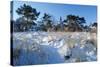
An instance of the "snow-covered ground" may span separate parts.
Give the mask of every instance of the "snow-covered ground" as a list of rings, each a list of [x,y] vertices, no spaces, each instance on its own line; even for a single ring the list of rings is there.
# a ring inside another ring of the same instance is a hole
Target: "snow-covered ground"
[[[59,33],[51,32],[53,33],[41,32],[21,32],[17,33],[13,33],[13,43],[10,45],[13,45],[13,58],[12,56],[14,64],[15,65],[21,65],[38,64],[46,64],[63,63],[78,62],[91,61],[96,61],[97,59],[97,50],[96,37],[96,33],[77,32],[73,33],[65,33],[57,32]]]

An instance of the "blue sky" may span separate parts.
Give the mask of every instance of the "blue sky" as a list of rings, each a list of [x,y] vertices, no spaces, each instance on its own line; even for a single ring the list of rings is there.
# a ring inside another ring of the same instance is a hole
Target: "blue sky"
[[[96,6],[82,5],[74,5],[70,4],[72,5],[68,4],[61,4],[47,3],[42,3],[32,2],[26,1],[28,2],[22,1],[14,1],[14,7],[13,11],[14,9],[13,13],[14,11],[13,15],[13,19],[15,20],[19,17],[16,12],[17,8],[23,5],[24,4],[26,4],[32,6],[32,7],[37,9],[38,12],[42,12],[41,13],[39,17],[40,19],[42,17],[44,13],[48,13],[53,16],[54,16],[55,19],[59,21],[60,16],[65,19],[66,17],[66,15],[73,14],[73,15],[77,15],[81,17],[85,17],[87,24],[91,24],[89,23],[97,21],[97,7]]]

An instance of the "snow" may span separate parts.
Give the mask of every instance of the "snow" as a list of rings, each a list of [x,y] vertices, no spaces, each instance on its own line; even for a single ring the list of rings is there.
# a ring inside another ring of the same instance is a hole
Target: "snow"
[[[97,59],[97,51],[95,46],[93,45],[95,44],[90,43],[86,43],[87,38],[91,38],[91,36],[88,32],[87,34],[85,33],[56,33],[56,36],[54,33],[40,32],[22,32],[18,33],[13,33],[13,49],[19,49],[21,51],[20,54],[19,54],[17,59],[16,60],[13,56],[14,64],[15,65],[21,65],[38,64],[46,64],[63,63],[78,62],[89,61],[96,61]],[[69,58],[67,60],[65,57],[65,56]],[[69,46],[72,45],[71,47]],[[86,37],[87,36],[89,37]]]

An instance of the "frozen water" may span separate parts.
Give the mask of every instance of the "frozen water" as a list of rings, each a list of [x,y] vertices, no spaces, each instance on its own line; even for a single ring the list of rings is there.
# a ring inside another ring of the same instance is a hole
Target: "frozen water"
[[[55,35],[54,36],[51,32],[50,34],[45,32],[41,33],[43,32],[21,32],[23,33],[19,32],[21,33],[13,33],[13,49],[19,49],[21,51],[19,55],[18,55],[19,57],[17,59],[13,58],[14,60],[14,65],[19,65],[36,64],[43,64],[60,63],[64,63],[75,62],[92,61],[96,61],[97,59],[97,52],[96,48],[93,43],[86,43],[86,39],[87,39],[85,35],[88,35],[85,33],[77,33],[71,34],[73,33],[60,34],[62,33]]]

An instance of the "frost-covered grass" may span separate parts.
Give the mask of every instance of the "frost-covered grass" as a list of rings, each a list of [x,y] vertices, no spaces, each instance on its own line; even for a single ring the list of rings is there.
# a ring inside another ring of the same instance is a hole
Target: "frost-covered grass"
[[[96,61],[97,59],[97,54],[96,33],[77,32],[73,33],[67,32],[69,33],[64,33],[60,32],[56,33],[54,32],[50,33],[46,32],[22,32],[18,33],[13,33],[13,44],[10,45],[13,45],[13,58],[12,56],[14,63],[13,65],[21,65],[38,64],[46,64],[63,63],[80,62],[92,61]]]

